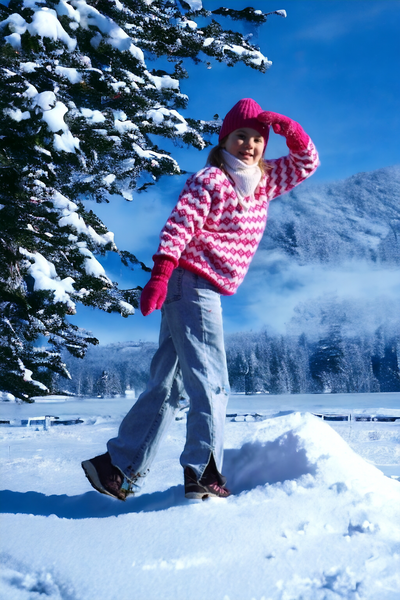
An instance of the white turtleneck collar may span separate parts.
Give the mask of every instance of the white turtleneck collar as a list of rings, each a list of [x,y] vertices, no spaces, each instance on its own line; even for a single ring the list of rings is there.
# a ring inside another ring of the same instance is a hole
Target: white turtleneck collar
[[[222,150],[224,161],[224,165],[227,172],[232,179],[235,185],[235,191],[238,197],[238,201],[246,212],[249,208],[251,203],[254,199],[254,193],[262,177],[262,173],[257,163],[249,166],[225,150],[225,149]]]

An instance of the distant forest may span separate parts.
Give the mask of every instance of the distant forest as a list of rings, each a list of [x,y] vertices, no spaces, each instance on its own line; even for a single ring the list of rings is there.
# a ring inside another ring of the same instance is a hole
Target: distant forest
[[[250,394],[260,392],[278,394],[313,393],[349,393],[390,392],[400,391],[400,336],[390,334],[382,326],[372,334],[354,337],[342,337],[339,326],[332,326],[325,335],[316,341],[311,341],[304,333],[299,336],[287,335],[271,336],[265,331],[257,333],[250,332],[227,335],[226,342],[229,375],[232,391]],[[144,389],[148,378],[151,359],[156,349],[156,344],[148,342],[129,342],[91,348],[83,360],[68,356],[64,357],[72,379],[68,381],[61,377],[53,382],[56,390],[82,396],[111,396],[124,394],[128,389],[137,394]]]

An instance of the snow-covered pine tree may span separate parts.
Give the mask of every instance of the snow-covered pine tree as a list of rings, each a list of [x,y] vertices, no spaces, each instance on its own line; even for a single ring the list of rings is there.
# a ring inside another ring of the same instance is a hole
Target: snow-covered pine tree
[[[313,352],[310,357],[309,362],[311,375],[318,385],[318,391],[337,393],[340,392],[346,392],[345,386],[346,376],[345,372],[346,366],[343,340],[340,325],[335,324],[330,326],[326,335],[318,341]]]
[[[51,372],[69,375],[59,353],[64,347],[76,356],[83,356],[88,344],[98,341],[68,321],[68,314],[75,314],[77,302],[130,316],[137,304],[137,289],[121,290],[108,277],[95,256],[117,251],[126,266],[139,264],[134,256],[116,248],[112,234],[93,212],[85,209],[82,199],[92,198],[99,202],[108,201],[111,194],[119,194],[131,201],[134,190],[143,190],[162,175],[180,173],[180,167],[170,154],[153,144],[149,134],[156,134],[202,149],[208,144],[204,136],[217,130],[219,123],[184,118],[178,111],[187,105],[188,97],[180,92],[180,80],[188,76],[183,63],[187,59],[205,63],[213,59],[233,66],[238,60],[263,73],[271,63],[240,33],[225,30],[198,1],[146,0],[10,0],[8,6],[0,5],[0,173],[0,389],[26,400],[51,390]],[[171,72],[150,70],[146,61],[163,56],[171,63]],[[249,9],[241,15],[226,13],[231,17],[263,22],[266,17],[259,11]],[[195,21],[199,16],[202,21],[201,29]],[[38,347],[41,337],[48,343]]]

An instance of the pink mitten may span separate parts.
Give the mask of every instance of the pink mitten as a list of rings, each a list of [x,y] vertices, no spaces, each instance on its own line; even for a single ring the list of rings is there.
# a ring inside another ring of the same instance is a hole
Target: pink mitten
[[[258,120],[264,123],[271,125],[275,133],[282,135],[286,138],[286,142],[289,149],[294,152],[299,152],[306,149],[309,141],[309,137],[298,123],[283,115],[269,111],[264,111],[257,116]]]
[[[167,258],[157,257],[153,260],[155,262],[150,279],[143,289],[140,299],[140,306],[142,314],[146,316],[152,313],[156,309],[161,309],[167,294],[168,282],[175,267],[174,262]]]

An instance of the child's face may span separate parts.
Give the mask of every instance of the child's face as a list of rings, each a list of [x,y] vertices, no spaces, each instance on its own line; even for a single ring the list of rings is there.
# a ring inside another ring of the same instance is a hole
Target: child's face
[[[255,130],[251,128],[241,128],[230,133],[224,145],[225,150],[246,164],[251,165],[257,164],[262,157],[264,149],[264,138]]]

